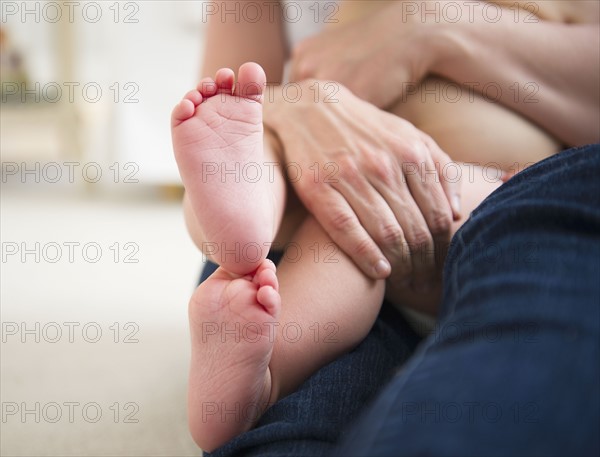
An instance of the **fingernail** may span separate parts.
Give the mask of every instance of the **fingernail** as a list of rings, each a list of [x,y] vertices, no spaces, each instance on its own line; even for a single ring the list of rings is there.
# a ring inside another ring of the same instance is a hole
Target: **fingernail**
[[[388,262],[384,260],[380,260],[375,264],[374,268],[375,272],[378,276],[388,276],[391,270],[391,268]]]
[[[460,214],[461,210],[461,200],[459,195],[453,195],[451,199],[451,202],[453,210],[455,213],[456,214]]]

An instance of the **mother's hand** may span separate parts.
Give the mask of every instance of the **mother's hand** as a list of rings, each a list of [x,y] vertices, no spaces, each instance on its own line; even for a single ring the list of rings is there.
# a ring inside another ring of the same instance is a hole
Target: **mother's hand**
[[[284,147],[289,180],[306,208],[313,214],[337,245],[346,252],[367,275],[373,278],[386,278],[393,268],[395,277],[402,277],[405,283],[411,281],[416,290],[429,290],[436,276],[435,246],[447,245],[453,216],[459,216],[460,187],[458,182],[449,182],[441,172],[451,161],[432,139],[401,118],[383,111],[355,96],[340,83],[310,80],[300,83],[293,89],[301,95],[292,102],[283,97],[284,87],[274,88],[274,102],[265,104],[265,124],[278,135]]]
[[[391,4],[354,22],[331,28],[317,35],[307,38],[294,48],[292,58],[291,81],[298,81],[310,78],[339,81],[347,87],[357,96],[382,108],[387,108],[400,98],[410,84],[415,85],[423,79],[434,64],[440,44],[437,35],[430,33],[429,21],[423,21],[419,8],[432,8],[426,5],[433,2],[422,2],[418,5],[407,2],[392,2]]]

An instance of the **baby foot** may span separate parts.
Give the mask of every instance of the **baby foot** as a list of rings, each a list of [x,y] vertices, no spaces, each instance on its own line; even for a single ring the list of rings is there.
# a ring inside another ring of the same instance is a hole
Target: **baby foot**
[[[242,275],[254,271],[265,257],[274,235],[274,202],[272,190],[268,183],[269,173],[263,159],[262,97],[266,79],[263,69],[256,63],[246,63],[238,70],[238,82],[234,85],[234,72],[229,69],[218,70],[214,81],[208,77],[200,83],[197,89],[189,92],[173,111],[171,124],[174,151],[182,179],[206,243],[203,250],[230,272]]]
[[[242,278],[220,268],[195,290],[189,305],[192,352],[188,396],[188,410],[190,431],[197,444],[205,451],[210,451],[251,428],[268,405],[271,391],[271,377],[269,365],[275,340],[275,327],[281,304],[274,264],[268,260],[263,260],[256,272]]]

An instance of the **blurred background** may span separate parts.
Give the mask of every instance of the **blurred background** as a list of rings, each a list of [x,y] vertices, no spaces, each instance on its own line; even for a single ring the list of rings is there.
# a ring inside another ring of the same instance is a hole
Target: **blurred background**
[[[0,2],[0,79],[1,83],[0,146],[2,177],[0,200],[2,256],[0,283],[2,327],[0,389],[2,412],[0,453],[4,456],[188,456],[201,454],[187,433],[185,401],[188,355],[187,302],[201,270],[202,258],[187,236],[180,205],[182,190],[170,143],[169,110],[198,79],[202,48],[202,1],[9,2]]]

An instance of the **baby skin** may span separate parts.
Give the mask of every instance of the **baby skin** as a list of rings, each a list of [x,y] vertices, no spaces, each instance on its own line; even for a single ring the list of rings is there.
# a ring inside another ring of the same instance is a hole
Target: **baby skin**
[[[262,93],[266,80],[265,72],[257,64],[244,64],[239,70],[237,83],[234,88],[235,75],[231,69],[220,69],[214,80],[206,78],[201,81],[197,89],[189,92],[172,113],[172,136],[175,155],[185,188],[190,198],[194,213],[202,229],[205,241],[219,253],[217,262],[230,272],[244,275],[255,270],[268,251],[268,243],[273,241],[275,216],[273,191],[263,157]]]
[[[263,138],[262,99],[266,77],[260,65],[249,63],[240,66],[236,83],[234,71],[220,69],[214,79],[205,79],[174,108],[171,121],[174,152],[192,209],[202,235],[204,249],[221,267],[195,290],[189,305],[192,346],[188,396],[189,427],[195,442],[204,450],[211,451],[252,427],[269,405],[293,391],[315,371],[354,347],[367,335],[375,320],[383,298],[385,282],[368,279],[332,241],[312,217],[306,217],[291,240],[300,256],[284,257],[277,269],[265,256],[282,219],[286,195],[285,178],[280,171],[278,156]],[[239,173],[252,168],[258,172]]]
[[[189,385],[189,409],[198,408],[195,414],[190,414],[190,427],[193,435],[203,449],[208,450],[227,441],[237,434],[247,430],[268,406],[271,394],[271,376],[269,367],[274,345],[274,334],[271,330],[277,323],[281,301],[274,263],[265,259],[253,274],[243,277],[228,272],[221,267],[196,290],[191,300],[189,310],[192,344],[192,358]],[[221,330],[230,332],[223,338],[214,336]]]

